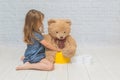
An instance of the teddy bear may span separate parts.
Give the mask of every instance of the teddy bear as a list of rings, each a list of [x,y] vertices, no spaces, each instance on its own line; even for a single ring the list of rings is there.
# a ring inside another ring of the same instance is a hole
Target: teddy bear
[[[63,56],[70,58],[73,57],[76,51],[76,46],[77,48],[76,42],[72,36],[70,35],[71,29],[71,21],[68,19],[51,19],[49,20],[48,21],[48,34],[44,35],[44,39],[49,43],[51,43],[54,47],[59,48],[63,51],[62,52]],[[49,61],[54,63],[55,59],[56,51],[53,51],[49,49],[46,49],[45,55],[46,53],[46,59],[50,60]]]

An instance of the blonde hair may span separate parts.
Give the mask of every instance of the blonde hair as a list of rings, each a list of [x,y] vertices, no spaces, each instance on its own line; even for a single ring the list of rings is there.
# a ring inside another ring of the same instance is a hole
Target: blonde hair
[[[35,36],[34,36],[33,32],[37,32],[40,33],[40,34],[43,33],[44,30],[43,30],[43,23],[42,22],[44,18],[44,14],[41,12],[34,9],[31,10],[29,10],[29,12],[27,13],[25,18],[24,30],[23,31],[24,32],[24,42],[28,44],[32,44],[32,41],[31,38],[35,38]],[[38,25],[39,22],[39,25]],[[41,28],[39,29],[39,28]],[[42,29],[40,30],[40,29]]]

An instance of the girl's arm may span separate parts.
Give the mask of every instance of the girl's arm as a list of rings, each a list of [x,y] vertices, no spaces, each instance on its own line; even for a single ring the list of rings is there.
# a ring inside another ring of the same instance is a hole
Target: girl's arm
[[[62,51],[58,48],[56,48],[52,46],[53,45],[47,42],[43,39],[43,40],[40,41],[40,43],[44,45],[46,48],[56,51]]]

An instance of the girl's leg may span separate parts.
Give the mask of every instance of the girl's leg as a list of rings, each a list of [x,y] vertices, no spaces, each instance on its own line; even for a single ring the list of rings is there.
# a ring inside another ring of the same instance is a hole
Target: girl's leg
[[[24,64],[17,67],[16,66],[16,70],[24,70],[33,69],[41,70],[45,70],[49,71],[54,69],[52,68],[54,68],[52,63],[51,63],[45,59],[41,60],[40,62],[31,64],[32,63],[27,62]]]

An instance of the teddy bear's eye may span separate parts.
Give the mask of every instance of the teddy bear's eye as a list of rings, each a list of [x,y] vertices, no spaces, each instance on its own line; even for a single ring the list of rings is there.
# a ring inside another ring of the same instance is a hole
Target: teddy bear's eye
[[[57,31],[56,33],[58,33]]]
[[[64,33],[66,33],[65,31]]]

